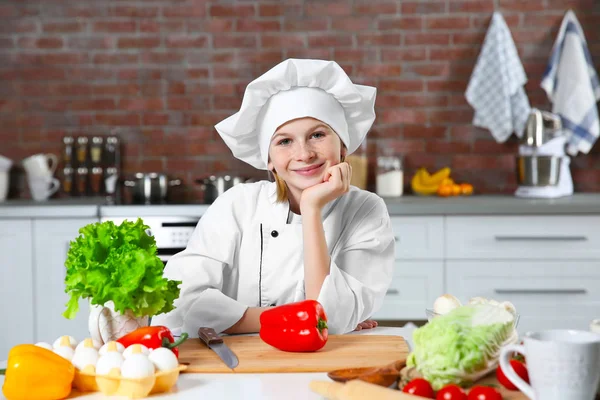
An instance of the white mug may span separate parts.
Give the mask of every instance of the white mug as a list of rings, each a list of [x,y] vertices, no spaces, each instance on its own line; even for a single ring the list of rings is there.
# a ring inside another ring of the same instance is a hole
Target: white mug
[[[28,177],[28,182],[32,198],[36,201],[42,201],[46,200],[51,196],[58,190],[60,186],[60,182],[58,179],[50,177]]]
[[[500,367],[508,379],[531,400],[593,400],[600,380],[600,335],[592,332],[572,330],[546,330],[537,332],[529,332],[524,337],[524,345],[512,344],[502,347],[500,357]],[[514,371],[509,361],[515,351],[525,356],[531,386],[522,380]]]
[[[23,166],[28,175],[32,177],[46,177],[54,175],[56,169],[58,164],[58,158],[53,154],[47,153],[49,154],[36,154],[31,156],[27,158],[22,161]]]

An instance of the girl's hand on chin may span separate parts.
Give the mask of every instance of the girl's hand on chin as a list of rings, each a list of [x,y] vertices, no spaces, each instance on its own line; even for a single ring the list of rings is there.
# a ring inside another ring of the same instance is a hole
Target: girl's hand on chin
[[[302,213],[311,209],[320,211],[324,205],[348,192],[352,173],[352,167],[346,162],[342,162],[327,169],[323,177],[323,182],[306,189],[302,193],[300,203],[300,209]]]

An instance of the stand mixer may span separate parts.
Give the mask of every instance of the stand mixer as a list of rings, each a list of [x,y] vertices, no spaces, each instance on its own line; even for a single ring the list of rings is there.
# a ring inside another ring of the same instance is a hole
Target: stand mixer
[[[539,198],[557,198],[573,194],[573,183],[570,168],[570,157],[566,155],[565,148],[567,138],[563,132],[561,120],[558,115],[532,108],[528,118],[524,135],[519,146],[519,154],[517,158],[517,180],[519,185],[515,193],[516,197]]]

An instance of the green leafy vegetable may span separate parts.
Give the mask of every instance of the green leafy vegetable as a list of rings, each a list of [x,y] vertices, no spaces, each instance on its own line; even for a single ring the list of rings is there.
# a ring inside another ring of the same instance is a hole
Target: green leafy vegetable
[[[407,365],[414,367],[431,383],[434,389],[438,390],[445,385],[452,383],[461,385],[473,382],[497,366],[501,346],[515,342],[519,339],[514,328],[515,316],[503,308],[498,306],[485,304],[458,307],[447,314],[433,318],[430,322],[413,332],[414,349],[407,359]]]
[[[123,315],[127,309],[136,317],[157,315],[172,310],[174,300],[179,297],[180,290],[178,286],[181,282],[163,278],[163,264],[157,255],[156,243],[154,237],[147,234],[148,226],[139,218],[135,223],[127,220],[117,226],[111,221],[88,224],[79,230],[80,235],[70,244],[66,262],[65,292],[71,295],[63,315],[71,320],[79,310],[78,299],[89,298],[92,304],[103,305],[109,301],[113,301],[115,310]]]

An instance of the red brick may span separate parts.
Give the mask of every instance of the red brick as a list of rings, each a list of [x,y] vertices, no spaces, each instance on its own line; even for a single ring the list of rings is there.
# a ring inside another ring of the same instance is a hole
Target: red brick
[[[270,17],[283,16],[284,14],[284,5],[280,3],[276,3],[272,4],[260,4],[258,5],[259,9],[258,11],[258,15],[262,17]]]
[[[256,11],[254,5],[250,4],[239,4],[237,5],[210,5],[209,13],[211,17],[231,17],[242,18],[254,16],[256,15]]]
[[[381,120],[385,123],[396,123],[419,124],[423,124],[427,122],[427,112],[419,110],[403,109],[393,109],[391,110],[384,110],[380,113],[381,115]]]
[[[117,96],[121,95],[130,96],[139,94],[139,86],[136,84],[129,84],[121,83],[119,84],[98,84],[92,87],[92,91],[94,95],[113,95]]]
[[[378,22],[378,30],[421,30],[423,25],[423,19],[420,17],[413,17],[401,16],[397,17],[381,19]]]
[[[118,107],[122,110],[136,111],[157,110],[163,110],[164,108],[163,100],[160,98],[143,98],[125,98],[120,101]]]
[[[240,99],[236,96],[215,96],[213,103],[215,110],[227,110],[236,111],[240,108],[241,103]]]
[[[377,15],[388,15],[397,13],[398,9],[396,2],[391,1],[387,1],[381,0],[376,2],[369,0],[356,0],[355,3],[355,14],[358,15],[374,14]]]
[[[6,4],[4,5],[0,5],[0,18],[13,18],[19,16],[19,9],[14,5]]]
[[[17,43],[20,48],[29,49],[55,49],[63,47],[63,42],[62,38],[58,37],[45,37],[41,38],[29,37],[20,37]],[[9,41],[12,43],[12,40]]]
[[[213,48],[254,48],[258,45],[255,37],[251,35],[235,34],[214,34],[213,37]]]
[[[324,34],[308,35],[308,47],[329,47],[352,46],[352,37],[346,34],[324,33]]]
[[[221,18],[212,18],[209,20],[187,20],[187,28],[189,32],[214,33],[229,33],[233,31],[234,21],[233,19]],[[182,33],[186,31],[183,29]]]
[[[405,125],[403,128],[403,137],[406,138],[436,139],[445,139],[447,127],[429,127],[417,125]]]
[[[64,53],[61,52],[57,53],[35,54],[25,53],[21,53],[16,56],[19,63],[26,64],[58,65],[65,65],[87,63],[89,58],[87,54],[75,53]]]
[[[448,105],[454,108],[455,107],[470,107],[470,106],[467,101],[465,96],[463,92],[459,94],[452,94],[448,95],[447,99]]]
[[[140,125],[140,115],[136,113],[137,114],[101,114],[97,113],[94,118],[95,123],[100,124],[114,126],[136,126]]]
[[[357,33],[357,42],[359,46],[400,46],[401,42],[401,33]]]
[[[94,55],[93,59],[93,63],[98,64],[134,64],[138,62],[139,58],[138,54],[116,53],[99,53]]]
[[[169,125],[169,114],[165,113],[144,113],[142,119],[142,125],[153,126],[160,126]]]
[[[363,30],[367,30],[372,28],[374,24],[374,19],[371,17],[347,17],[345,18],[336,18],[332,19],[332,29],[335,30],[347,31],[356,32]]]
[[[280,62],[283,58],[283,54],[280,48],[274,50],[270,49],[268,50],[260,50],[244,51],[242,50],[238,51],[235,59],[238,62],[249,64],[257,64],[264,63],[272,65]]]
[[[404,44],[408,46],[413,45],[450,45],[450,35],[442,33],[428,33],[406,32],[404,35]]]
[[[45,94],[49,95],[64,96],[89,96],[92,92],[91,88],[88,84],[68,83],[48,83]]]
[[[473,152],[478,154],[483,153],[497,154],[500,153],[508,153],[516,155],[518,151],[518,143],[504,143],[500,144],[493,140],[476,140],[473,144]],[[489,138],[492,139],[491,133]]]
[[[517,11],[521,12],[536,11],[541,11],[545,9],[544,0],[499,0],[499,11]]]
[[[72,49],[92,50],[101,49],[114,49],[117,41],[116,37],[108,36],[103,37],[69,37],[67,40],[67,46]]]
[[[240,65],[231,67],[219,66],[213,68],[213,77],[216,79],[224,79],[229,78],[236,79],[245,79],[252,78],[252,65]]]
[[[427,52],[425,47],[420,46],[416,47],[405,47],[398,49],[383,49],[381,52],[382,61],[385,62],[412,61],[423,61],[427,59]]]
[[[320,2],[310,2],[304,5],[305,15],[312,16],[347,16],[352,14],[352,7],[351,3],[347,1],[331,0],[332,1]]]
[[[133,48],[151,48],[160,46],[161,39],[158,37],[126,37],[122,38],[119,38],[118,43],[118,47],[126,49]]]
[[[299,47],[304,47],[306,42],[306,36],[303,34],[262,34],[261,37],[261,41],[262,47],[266,48],[270,48],[274,47],[278,48]]]
[[[65,78],[65,72],[63,69],[51,68],[20,68],[18,72],[18,76],[22,79],[27,81],[32,80],[59,80]]]
[[[533,27],[548,28],[553,27],[557,28],[560,27],[561,22],[564,16],[562,13],[550,14],[545,13],[543,14],[533,13],[523,14],[523,27]]]
[[[451,154],[464,153],[469,153],[471,148],[470,144],[462,142],[456,142],[434,141],[428,141],[426,144],[426,151],[433,153]]]
[[[400,8],[402,14],[419,14],[440,13],[444,13],[446,8],[446,2],[441,2],[436,0],[432,0],[427,2],[417,1],[402,1]]]
[[[198,36],[194,37],[193,35],[185,34],[179,35],[170,35],[165,38],[165,47],[170,48],[203,48],[208,47],[208,38],[205,36]]]
[[[368,62],[374,59],[376,55],[375,50],[362,49],[342,48],[334,48],[334,59],[339,62]]]
[[[490,26],[491,20],[491,16],[487,15],[473,15],[471,19],[471,27],[478,29],[486,29]],[[503,16],[509,28],[509,29],[513,29],[520,26],[521,18],[521,14],[507,14]]]
[[[103,22],[98,22],[93,25],[93,32],[119,33],[132,33],[136,31],[136,25],[135,21],[107,21]]]
[[[193,109],[193,102],[191,98],[183,97],[169,97],[167,100],[167,109],[172,110],[189,110]]]
[[[473,110],[456,110],[448,109],[446,110],[433,110],[429,111],[429,122],[433,124],[463,123],[471,123],[473,116]]]
[[[372,77],[396,77],[400,75],[402,71],[402,67],[398,65],[380,64],[363,64],[358,67],[357,71],[357,75]]]
[[[241,32],[266,32],[281,31],[281,23],[276,20],[258,20],[242,19],[238,19],[236,25],[236,31]]]
[[[382,91],[388,91],[411,92],[420,92],[424,90],[424,83],[419,80],[409,80],[387,79],[381,79],[379,84],[378,89]]]
[[[287,57],[292,58],[299,58],[322,59],[331,59],[331,53],[330,49],[326,48],[291,48],[286,50]],[[347,59],[340,59],[337,61],[341,62],[350,61]]]
[[[175,5],[162,8],[162,15],[167,18],[176,18],[180,17],[189,18],[206,17],[206,4],[200,2],[200,4],[188,6],[189,5]]]
[[[187,72],[187,77],[191,79],[205,79],[209,77],[209,69],[207,68],[189,68],[191,69],[187,69],[186,74]]]
[[[46,23],[42,25],[42,31],[49,33],[75,33],[84,31],[86,27],[86,24],[81,22],[57,22],[53,23]]]
[[[444,107],[448,105],[448,100],[447,96],[434,95],[414,94],[405,94],[401,96],[401,106],[411,108],[417,108],[440,107]]]
[[[152,7],[145,5],[141,6],[118,6],[110,9],[109,14],[114,17],[139,18],[153,18],[158,16],[159,12],[158,7]]]
[[[36,33],[37,30],[37,26],[35,22],[30,20],[11,20],[7,21],[2,21],[2,24],[0,24],[0,33],[9,34],[32,33]]]
[[[302,19],[286,18],[284,21],[284,32],[307,32],[324,31],[328,30],[328,22],[326,18],[320,18],[303,18]]]
[[[430,60],[438,61],[439,60],[447,61],[458,60],[466,61],[469,60],[475,60],[479,53],[480,49],[473,47],[451,47],[447,48],[429,48],[429,56]]]
[[[477,31],[475,32],[469,32],[453,33],[451,34],[452,40],[452,44],[457,45],[470,45],[475,46],[480,49],[484,39],[486,32],[484,31]]]
[[[465,1],[459,0],[453,0],[449,2],[450,12],[466,12],[475,13],[479,12],[486,13],[492,13],[494,10],[494,0],[469,0]]]
[[[91,110],[114,110],[116,105],[114,99],[95,99],[93,100],[76,100],[71,103],[69,108],[76,111]]]
[[[141,62],[148,64],[179,64],[183,62],[185,58],[185,53],[181,52],[169,51],[156,51],[154,52],[147,52],[141,54]]]
[[[5,49],[10,49],[15,47],[14,44],[14,42],[12,38],[0,38],[0,48]]]
[[[466,29],[470,27],[470,17],[462,17],[448,16],[438,17],[428,16],[425,20],[425,29],[432,30],[462,30]]]
[[[408,69],[416,74],[421,76],[434,77],[445,77],[450,75],[450,64],[447,62],[428,62],[430,63],[422,64],[411,65],[406,69]]]
[[[148,20],[142,20],[138,21],[138,28],[139,32],[144,33],[163,33],[186,32],[186,20],[174,20],[160,21],[153,19]]]
[[[496,157],[491,157],[488,155],[476,155],[470,154],[468,155],[457,155],[453,156],[452,167],[455,169],[470,169],[474,170],[483,169],[501,169],[514,170],[514,155],[500,155]]]

